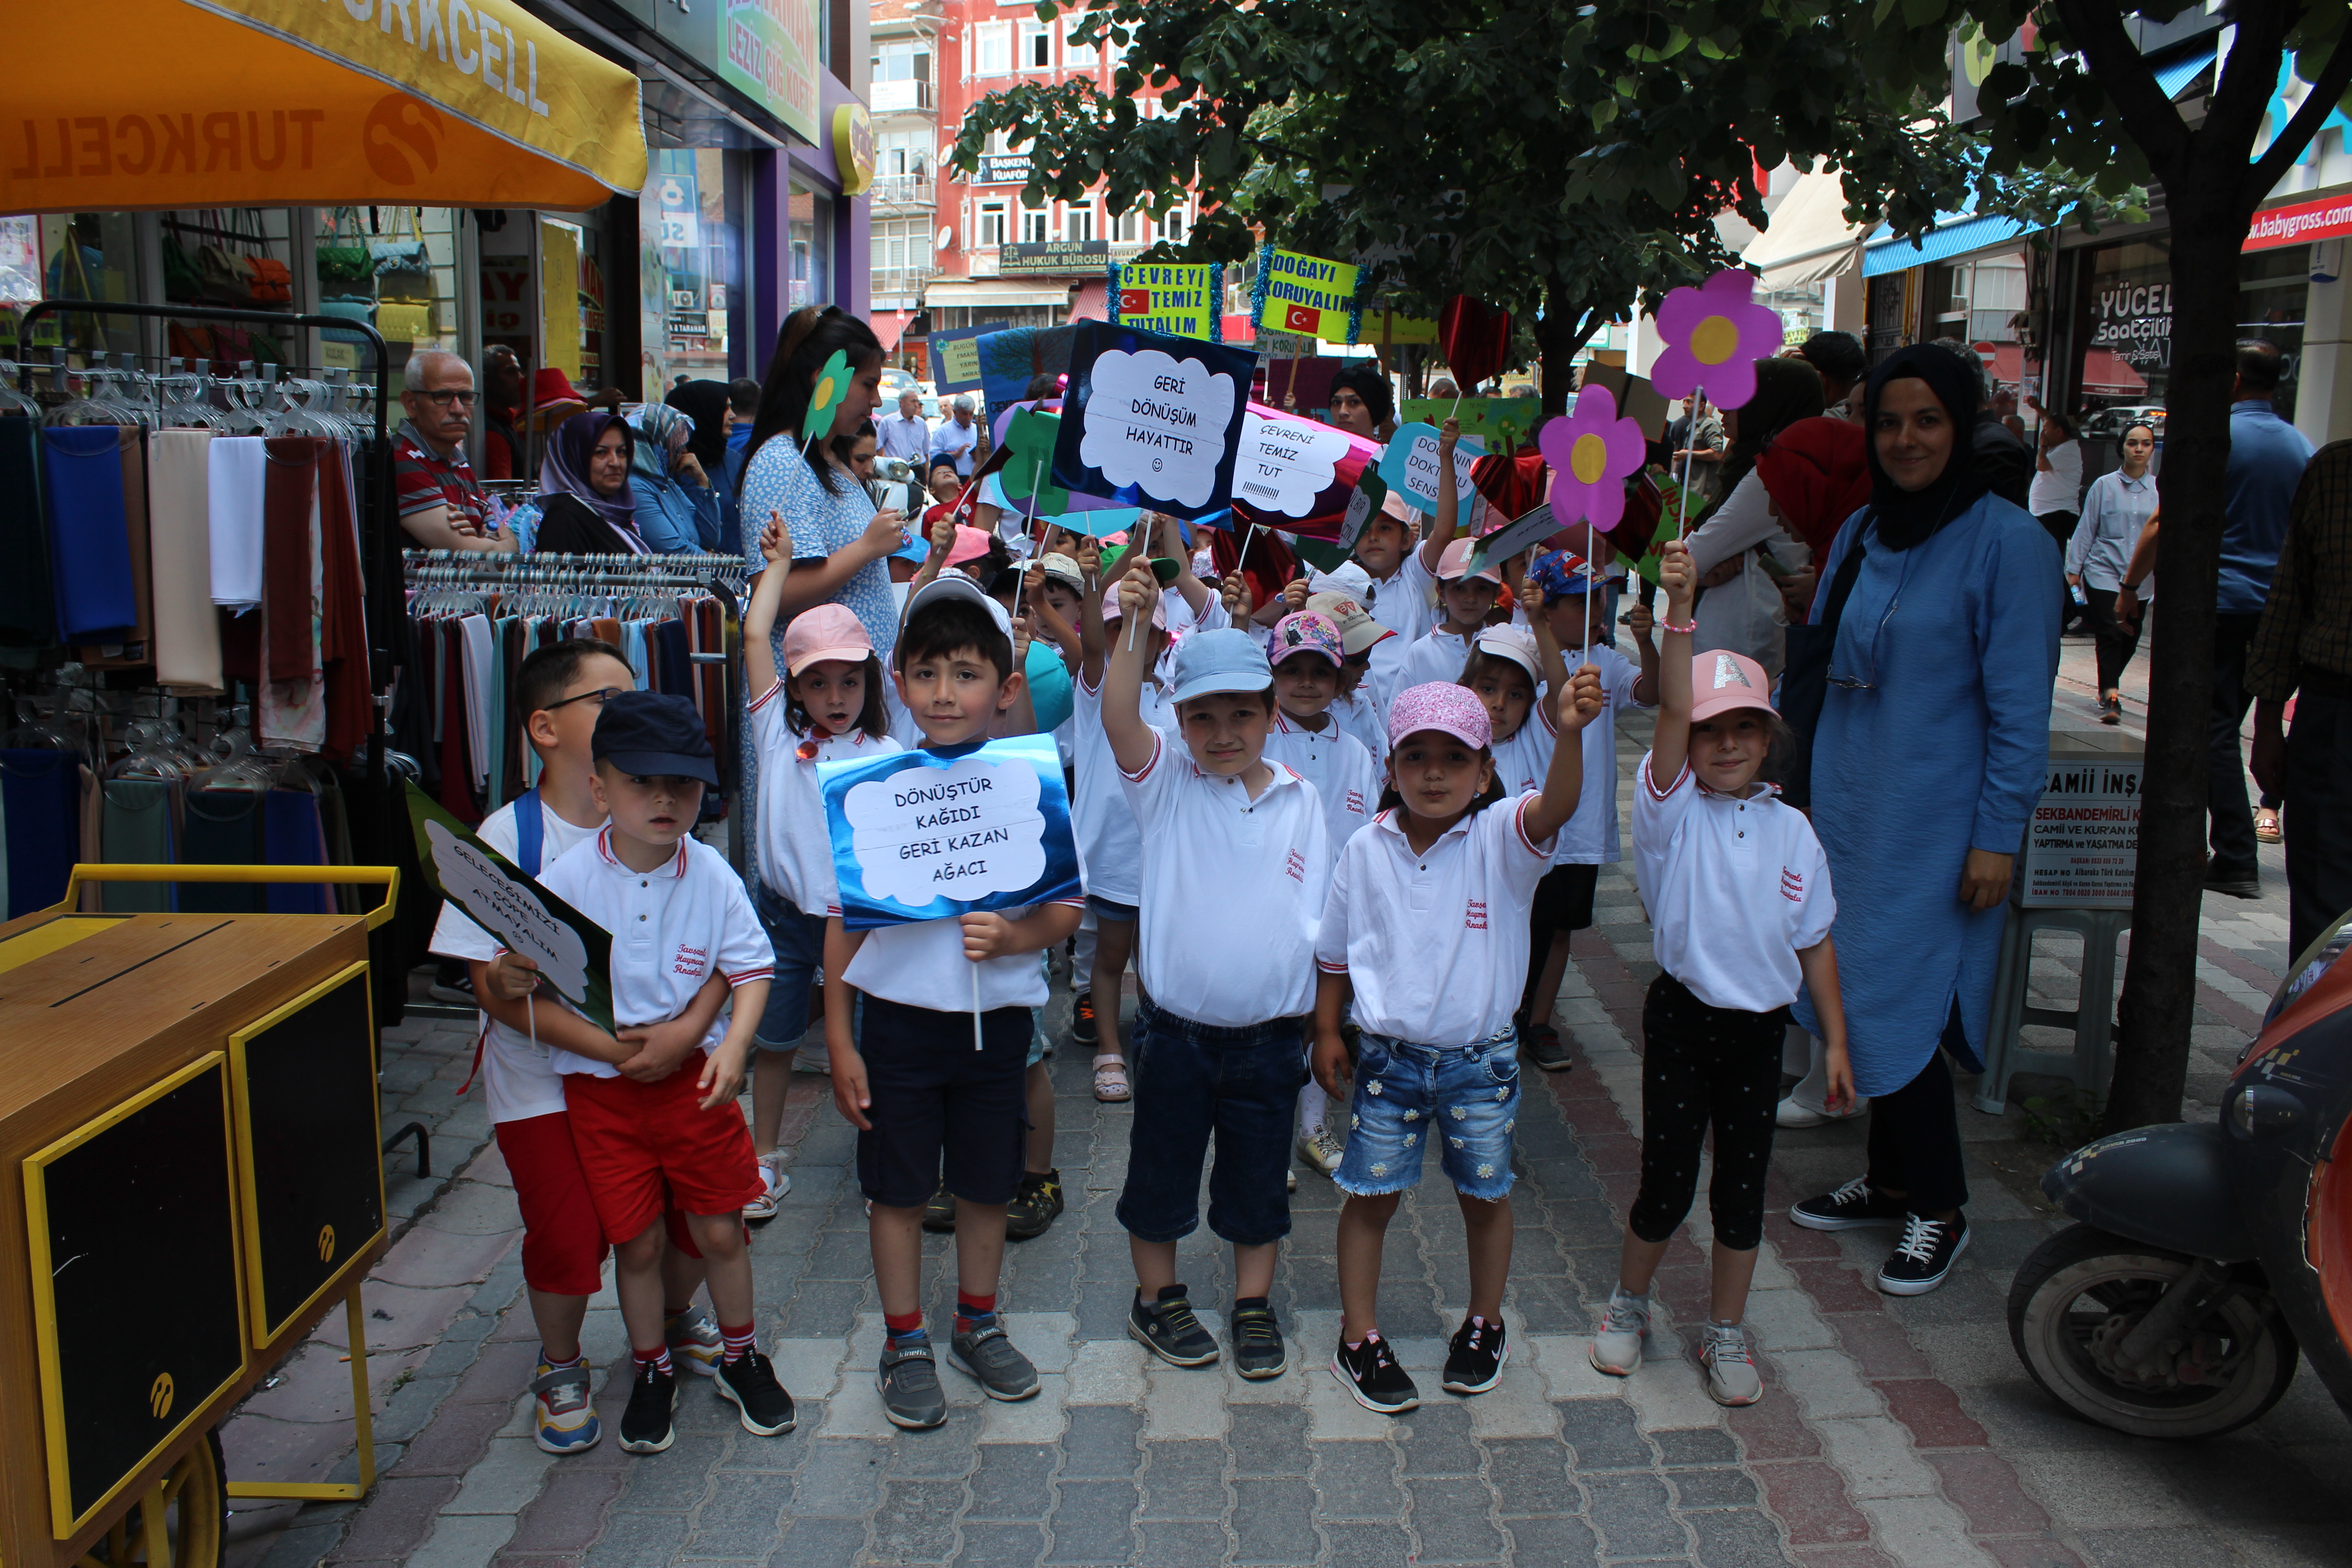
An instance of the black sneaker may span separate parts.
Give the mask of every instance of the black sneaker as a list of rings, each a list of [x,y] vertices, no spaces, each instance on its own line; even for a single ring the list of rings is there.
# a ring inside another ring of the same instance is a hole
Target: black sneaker
[[[675,1382],[674,1374],[661,1372],[652,1363],[638,1362],[620,1427],[620,1445],[626,1452],[645,1454],[668,1450],[674,1440],[671,1415]]]
[[[1096,1010],[1089,992],[1081,992],[1074,1000],[1070,1028],[1071,1041],[1075,1045],[1091,1047],[1098,1044],[1099,1031]]]
[[[1387,1342],[1373,1333],[1357,1349],[1350,1350],[1342,1340],[1337,1346],[1329,1369],[1362,1406],[1381,1414],[1395,1415],[1418,1406],[1418,1390],[1411,1378],[1397,1363]]]
[[[956,1211],[956,1198],[942,1185],[924,1205],[920,1221],[923,1230],[936,1232],[951,1232],[955,1229]]]
[[[1006,1236],[1011,1240],[1026,1240],[1043,1234],[1065,1209],[1058,1169],[1043,1173],[1024,1173],[1015,1196],[1006,1211]]]
[[[795,1424],[793,1402],[774,1375],[769,1357],[752,1349],[736,1360],[722,1362],[714,1385],[719,1395],[737,1406],[741,1426],[753,1435],[766,1436],[790,1432]]]
[[[1280,1376],[1287,1367],[1286,1347],[1276,1315],[1269,1307],[1237,1308],[1232,1315],[1230,1325],[1235,1369],[1244,1379],[1262,1380]]]
[[[1929,1292],[1943,1283],[1954,1264],[1966,1249],[1970,1237],[1964,1215],[1948,1222],[1940,1222],[1909,1212],[1904,1217],[1904,1229],[1894,1251],[1879,1272],[1878,1286],[1884,1293],[1911,1297]]]
[[[1792,1206],[1789,1214],[1795,1224],[1805,1228],[1832,1231],[1874,1225],[1888,1225],[1901,1222],[1907,1212],[1902,1201],[1883,1196],[1868,1184],[1866,1178],[1857,1177],[1832,1193],[1802,1201]]]
[[[1181,1284],[1162,1289],[1156,1302],[1144,1304],[1139,1290],[1131,1309],[1127,1333],[1169,1363],[1186,1368],[1215,1363],[1220,1354],[1215,1340],[1193,1312]]]
[[[886,1342],[877,1370],[877,1384],[887,1420],[901,1428],[920,1429],[940,1426],[947,1418],[947,1404],[937,1373],[934,1352],[929,1341],[896,1347]]]
[[[1534,1026],[1521,1035],[1523,1052],[1541,1069],[1548,1072],[1568,1071],[1573,1065],[1572,1047],[1553,1026],[1545,1024]]]
[[[955,1334],[950,1342],[948,1364],[977,1380],[990,1398],[1009,1402],[1024,1400],[1037,1394],[1041,1386],[1034,1363],[1013,1345],[1000,1323],[992,1318],[985,1323]]]
[[[1461,1394],[1477,1394],[1491,1390],[1499,1380],[1500,1372],[1508,1355],[1505,1327],[1501,1321],[1466,1321],[1452,1338],[1441,1385],[1447,1392]]]
[[[2209,872],[2202,884],[2204,890],[2246,900],[2257,900],[2263,895],[2259,875],[2243,877]]]

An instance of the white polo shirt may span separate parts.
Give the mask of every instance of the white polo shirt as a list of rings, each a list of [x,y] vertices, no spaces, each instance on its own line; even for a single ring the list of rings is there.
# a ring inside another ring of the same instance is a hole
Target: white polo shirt
[[[1045,968],[1035,951],[989,959],[976,964],[965,957],[961,918],[951,917],[870,929],[842,976],[853,989],[901,1005],[969,1016],[974,1006],[973,971],[979,971],[978,1005],[984,1011],[1011,1006],[1041,1006],[1049,999]],[[1034,911],[1034,904],[998,910],[1008,921],[1019,921]],[[1083,908],[1082,896],[1055,901]],[[842,912],[837,905],[827,912],[836,917]]]
[[[1142,893],[1136,955],[1139,979],[1156,1006],[1212,1027],[1244,1027],[1312,1012],[1316,987],[1315,950],[1331,859],[1322,805],[1313,784],[1285,765],[1272,763],[1273,779],[1254,801],[1240,777],[1206,775],[1171,737],[1155,733],[1152,755],[1142,769],[1120,777],[1140,830]]]
[[[634,872],[613,854],[609,825],[555,860],[540,879],[544,886],[611,934],[611,995],[615,1024],[622,1028],[661,1023],[679,1016],[714,973],[724,974],[731,987],[772,977],[773,952],[743,883],[719,851],[688,837],[662,868],[645,873]],[[549,1053],[553,1072],[617,1078],[616,1066],[559,1049]],[[702,1043],[706,1051],[723,1040],[732,1003],[723,1005]]]
[[[1460,679],[1471,648],[1467,638],[1435,626],[1408,649],[1396,679],[1394,689],[1398,693],[1424,683],[1456,684]]]
[[[1138,905],[1140,900],[1139,842],[1135,815],[1120,783],[1119,770],[1103,723],[1101,687],[1088,688],[1082,670],[1074,681],[1072,824],[1089,894],[1118,904]],[[1172,704],[1166,702],[1161,688],[1148,679],[1142,683],[1138,709],[1144,724],[1172,736],[1177,721]]]
[[[1344,731],[1362,743],[1372,761],[1377,773],[1381,773],[1391,748],[1386,731],[1385,710],[1376,698],[1369,673],[1353,692],[1337,697],[1328,710]],[[1377,647],[1397,640],[1391,638]]]
[[[795,733],[785,717],[789,700],[781,679],[750,704],[749,712],[760,768],[757,841],[760,876],[766,886],[804,913],[820,914],[836,900],[836,879],[828,827],[816,772],[818,763],[874,758],[905,750],[894,737],[872,738],[857,728],[843,735],[818,737]]]
[[[1610,864],[1621,860],[1620,820],[1615,796],[1619,774],[1614,724],[1620,711],[1648,709],[1634,699],[1633,689],[1640,677],[1639,667],[1612,647],[1595,644],[1584,657],[1599,670],[1603,695],[1603,708],[1581,731],[1582,779],[1577,808],[1559,834],[1554,864]],[[1574,650],[1564,650],[1570,660],[1578,656]]]
[[[1536,886],[1550,865],[1551,842],[1528,839],[1523,818],[1537,796],[1523,795],[1474,813],[1450,828],[1423,855],[1415,856],[1400,824],[1401,810],[1383,811],[1341,850],[1315,951],[1319,969],[1349,974],[1354,990],[1353,1018],[1366,1031],[1419,1044],[1457,1047],[1486,1040],[1511,1026],[1524,989],[1529,948],[1528,915]]]
[[[1373,688],[1374,700],[1384,712],[1392,700],[1408,649],[1432,629],[1438,618],[1433,599],[1435,579],[1423,563],[1418,542],[1410,546],[1397,572],[1387,579],[1374,579],[1375,590],[1369,610],[1373,618],[1398,635],[1373,646],[1366,684]]]
[[[1328,838],[1333,857],[1356,831],[1369,824],[1380,798],[1380,773],[1363,745],[1327,711],[1327,725],[1319,731],[1307,729],[1277,706],[1275,727],[1268,737],[1263,759],[1289,768],[1311,784],[1320,800]]]
[[[1663,795],[1654,787],[1646,753],[1640,767],[1632,816],[1637,879],[1652,920],[1657,963],[1703,1001],[1718,1008],[1766,1013],[1793,1001],[1802,982],[1797,952],[1819,943],[1830,931],[1836,910],[1826,860],[1810,821],[1768,786],[1745,799],[1715,792],[1699,784],[1687,763]]]
[[[506,1122],[566,1110],[562,1081],[550,1064],[550,1049],[529,1037],[478,1014],[479,1024],[486,1026],[480,1071],[492,1122]],[[504,949],[498,940],[473,921],[456,902],[444,902],[430,943],[432,952],[459,960],[490,962]],[[593,838],[602,826],[577,827],[541,805],[541,873],[576,845]],[[520,836],[515,805],[511,802],[488,815],[477,830],[477,837],[510,861],[518,860]]]
[[[1508,798],[1532,792],[1540,793],[1548,777],[1557,742],[1553,708],[1541,686],[1519,728],[1510,737],[1492,742],[1489,749],[1494,763],[1496,780]]]

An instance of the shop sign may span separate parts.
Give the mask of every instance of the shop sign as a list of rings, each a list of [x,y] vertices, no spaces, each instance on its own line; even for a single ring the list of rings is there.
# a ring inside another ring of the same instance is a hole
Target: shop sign
[[[1023,184],[1028,181],[1030,170],[1030,157],[1024,153],[984,153],[980,157],[974,183],[981,184]]]
[[[2254,215],[2243,249],[2249,252],[2352,236],[2352,196],[2340,196],[2263,211]]]
[[[821,121],[817,65],[818,0],[721,0],[712,8],[719,32],[717,68],[721,78],[752,97],[803,140],[814,145],[819,140]]]
[[[876,149],[870,117],[863,104],[850,103],[837,107],[833,117],[833,149],[843,196],[856,196],[866,193],[872,185],[876,169]]]
[[[1108,262],[1108,243],[1104,240],[1065,240],[1035,242],[1008,242],[999,247],[999,272],[1003,275],[1099,272]]]
[[[525,337],[532,334],[534,324],[529,312],[532,295],[530,265],[527,257],[484,258],[481,264],[482,331],[490,337]]]
[[[658,213],[660,247],[667,249],[694,249],[699,247],[698,182],[697,176],[665,174],[656,180],[654,189]]]
[[[2095,331],[2091,346],[2112,353],[2116,358],[2141,371],[2168,367],[2172,309],[2172,286],[2169,282],[2119,282],[2100,291],[2095,302]]]
[[[2133,900],[2143,758],[2127,752],[2071,750],[2053,744],[2047,786],[2029,822],[2022,871],[2021,900],[2028,907],[2129,908]]]

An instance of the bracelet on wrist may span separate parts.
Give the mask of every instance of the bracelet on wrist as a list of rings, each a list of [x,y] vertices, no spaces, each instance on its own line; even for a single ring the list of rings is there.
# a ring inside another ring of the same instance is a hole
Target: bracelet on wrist
[[[1696,629],[1695,617],[1689,622],[1677,624],[1661,616],[1658,624],[1661,630],[1672,634],[1694,635]]]

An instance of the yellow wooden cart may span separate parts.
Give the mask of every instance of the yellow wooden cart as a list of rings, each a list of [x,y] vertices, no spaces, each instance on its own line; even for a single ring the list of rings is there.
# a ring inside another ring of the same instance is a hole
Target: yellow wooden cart
[[[0,925],[0,1565],[215,1568],[229,1496],[325,1499],[360,1497],[374,1480],[361,1282],[387,1239],[367,933],[392,916],[399,878],[389,867],[77,866],[62,904]],[[215,1426],[339,1301],[348,1316],[358,1484],[226,1484]],[[362,883],[383,888],[382,903],[367,916],[237,913],[89,914],[77,907],[86,883]]]

